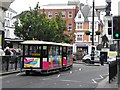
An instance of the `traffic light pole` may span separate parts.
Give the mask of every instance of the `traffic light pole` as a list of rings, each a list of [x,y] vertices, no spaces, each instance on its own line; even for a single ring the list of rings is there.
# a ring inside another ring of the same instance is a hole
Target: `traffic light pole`
[[[95,1],[93,0],[93,6],[92,19],[92,44],[91,57],[92,62],[93,60],[92,64],[94,64],[94,49],[95,51],[94,46],[94,5]]]
[[[119,90],[120,90],[120,58],[118,58],[117,61],[117,68],[118,80],[118,86]],[[120,40],[117,40],[117,56],[120,57]]]

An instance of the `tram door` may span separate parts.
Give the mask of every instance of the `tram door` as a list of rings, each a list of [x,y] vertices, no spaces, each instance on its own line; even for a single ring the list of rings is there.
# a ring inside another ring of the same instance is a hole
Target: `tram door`
[[[67,47],[65,46],[61,47],[63,48],[62,50],[63,54],[62,52],[63,63],[63,66],[67,66],[68,62],[67,61]]]
[[[47,50],[48,46],[47,45],[43,45],[42,48],[42,63],[41,61],[42,65],[42,69],[45,70],[49,69],[48,54],[48,48]]]

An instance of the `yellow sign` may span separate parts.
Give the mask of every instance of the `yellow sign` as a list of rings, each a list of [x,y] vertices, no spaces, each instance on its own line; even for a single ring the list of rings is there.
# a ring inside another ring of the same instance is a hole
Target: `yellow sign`
[[[0,46],[2,46],[2,35],[0,35]]]

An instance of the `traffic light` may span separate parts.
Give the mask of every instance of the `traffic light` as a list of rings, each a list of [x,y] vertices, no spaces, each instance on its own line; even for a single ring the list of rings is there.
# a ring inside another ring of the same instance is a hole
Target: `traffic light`
[[[120,39],[120,16],[114,16],[113,19],[113,36],[112,34],[113,38],[114,39]]]

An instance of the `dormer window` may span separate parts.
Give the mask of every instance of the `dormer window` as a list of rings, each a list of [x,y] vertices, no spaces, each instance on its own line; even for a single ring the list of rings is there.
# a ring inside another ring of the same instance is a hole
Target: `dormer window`
[[[81,14],[78,14],[78,18],[81,18]]]

